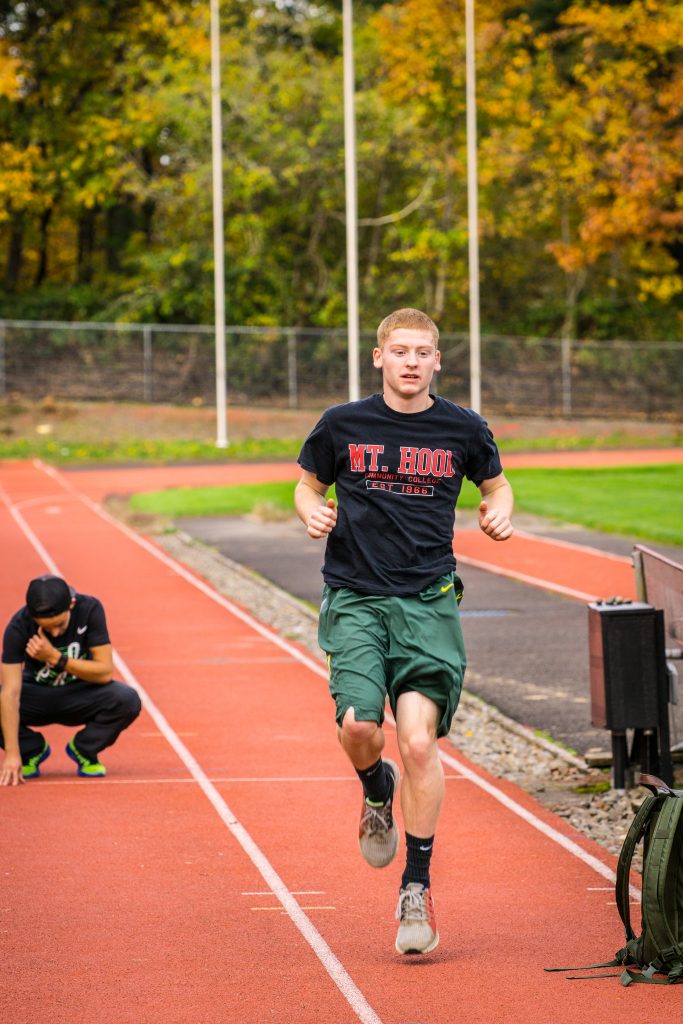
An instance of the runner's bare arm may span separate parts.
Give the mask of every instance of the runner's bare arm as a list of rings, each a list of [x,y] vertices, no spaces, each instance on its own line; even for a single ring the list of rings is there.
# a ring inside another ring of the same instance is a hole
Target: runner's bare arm
[[[479,506],[479,523],[480,529],[494,540],[499,541],[508,539],[513,534],[513,529],[510,519],[513,510],[514,502],[512,488],[502,472],[497,476],[484,481],[478,486],[483,499]]]
[[[90,659],[69,657],[63,670],[69,674],[88,683],[103,684],[111,682],[113,677],[113,665],[112,648],[110,644],[90,648]],[[26,651],[30,656],[54,668],[60,657],[60,651],[53,646],[40,626],[37,633],[27,642]]]
[[[330,533],[336,524],[337,518],[337,512],[335,500],[325,498],[329,486],[321,482],[313,473],[304,470],[295,490],[295,507],[298,515],[304,524],[310,537],[314,539],[319,539]]]
[[[22,664],[4,664],[2,666],[2,687],[0,691],[0,719],[5,747],[5,756],[0,769],[0,786],[18,785],[22,783],[22,762],[19,745],[19,713],[22,678]]]

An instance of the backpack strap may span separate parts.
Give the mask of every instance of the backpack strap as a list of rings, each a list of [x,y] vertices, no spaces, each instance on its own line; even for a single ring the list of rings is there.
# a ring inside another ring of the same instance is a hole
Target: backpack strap
[[[670,795],[679,797],[683,797],[683,790],[672,789],[668,784],[664,782],[656,776],[644,773],[639,773],[638,778],[638,784],[651,789],[654,794],[662,793],[666,795]]]
[[[680,963],[669,972],[666,978],[654,978],[655,969],[652,964],[645,970],[639,973],[628,969],[623,972],[620,979],[622,986],[627,987],[633,983],[638,983],[667,985],[679,983],[683,982],[683,963]]]
[[[631,925],[630,914],[630,901],[629,886],[631,865],[636,846],[648,829],[653,816],[660,804],[661,798],[657,796],[648,796],[640,807],[633,820],[622,846],[617,867],[617,876],[615,892],[617,906],[625,931],[627,943],[636,940],[636,935]]]

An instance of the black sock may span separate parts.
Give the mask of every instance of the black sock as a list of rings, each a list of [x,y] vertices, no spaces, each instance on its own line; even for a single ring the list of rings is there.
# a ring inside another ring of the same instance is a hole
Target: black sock
[[[373,765],[366,769],[355,769],[362,783],[365,798],[373,803],[384,803],[389,797],[391,790],[391,782],[390,773],[386,771],[381,757]]]
[[[430,862],[433,848],[434,836],[427,838],[418,838],[406,832],[406,867],[402,877],[401,888],[405,888],[411,882],[420,883],[428,889],[430,885]]]

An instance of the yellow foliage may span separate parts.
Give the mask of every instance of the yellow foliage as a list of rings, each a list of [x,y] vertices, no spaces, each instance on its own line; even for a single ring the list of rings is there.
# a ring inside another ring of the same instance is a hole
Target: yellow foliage
[[[4,141],[0,146],[0,217],[7,219],[6,207],[9,202],[14,210],[27,208],[40,203],[40,196],[35,194],[35,169],[39,162],[41,154],[37,146],[30,146],[25,150]]]
[[[644,302],[647,298],[652,297],[664,303],[668,302],[683,291],[683,277],[680,275],[672,274],[658,277],[642,278],[638,278],[637,281],[639,288],[639,300]]]
[[[20,80],[20,69],[21,65],[19,60],[9,54],[6,42],[0,42],[0,97],[5,97],[9,99],[16,99],[19,95],[21,83]]]

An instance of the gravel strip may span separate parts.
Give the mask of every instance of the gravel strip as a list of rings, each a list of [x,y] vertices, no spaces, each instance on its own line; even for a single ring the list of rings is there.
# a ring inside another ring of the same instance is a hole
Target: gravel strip
[[[602,771],[589,768],[582,760],[509,718],[465,690],[448,739],[462,754],[497,777],[511,780],[584,835],[596,841],[614,854],[618,853],[634,814],[647,793],[640,787],[624,791],[602,790],[610,777]],[[155,539],[172,556],[199,574],[220,592],[286,638],[299,644],[325,665],[325,659],[317,643],[317,613],[307,605],[263,578],[181,531],[156,535]],[[640,871],[640,849],[633,864]]]

